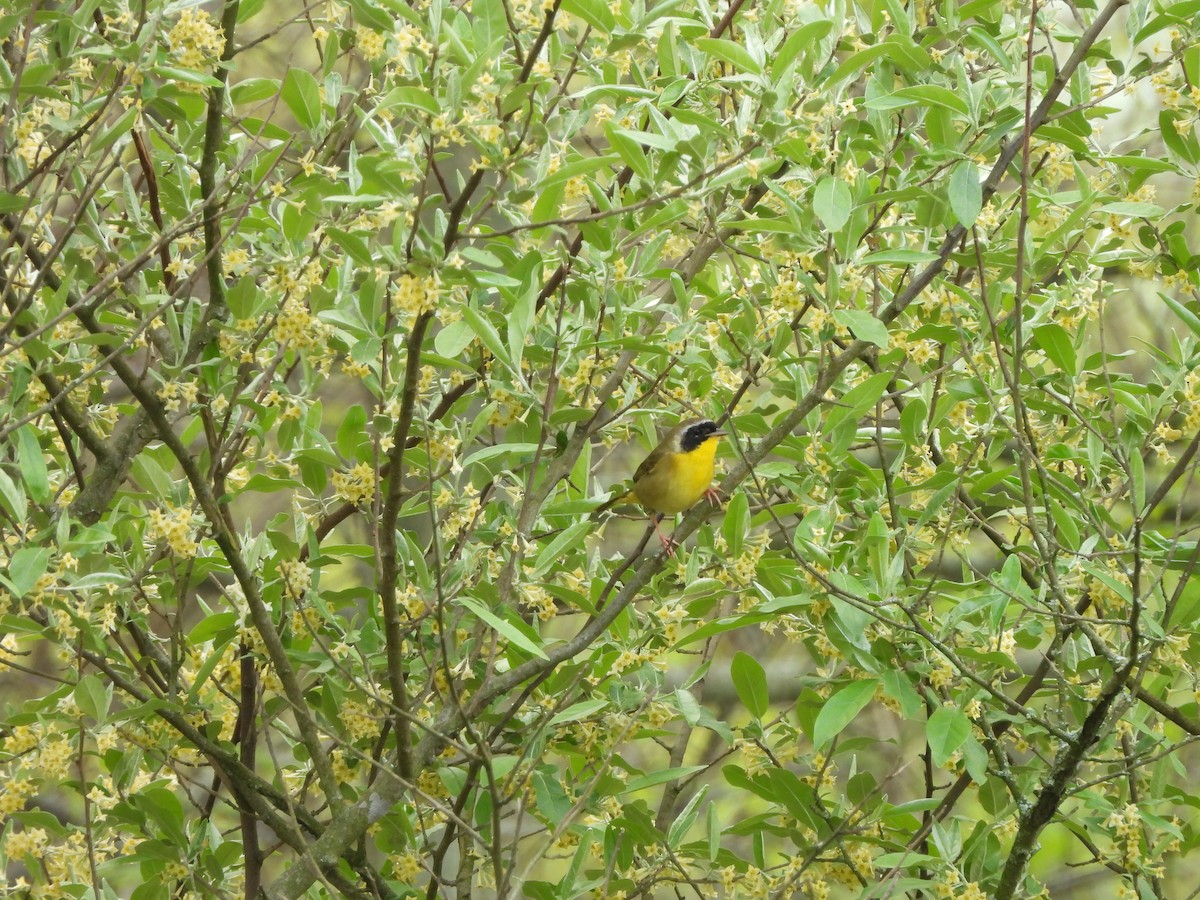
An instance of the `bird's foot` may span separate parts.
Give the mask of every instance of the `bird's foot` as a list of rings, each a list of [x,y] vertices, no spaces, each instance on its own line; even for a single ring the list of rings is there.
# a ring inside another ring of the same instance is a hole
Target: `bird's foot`
[[[719,507],[722,502],[722,497],[719,491],[715,488],[710,486],[710,487],[706,489],[703,496],[713,505]]]
[[[664,551],[672,558],[675,554],[675,548],[677,545],[673,538],[663,533],[660,527],[660,519],[654,519],[654,526],[656,533]]]

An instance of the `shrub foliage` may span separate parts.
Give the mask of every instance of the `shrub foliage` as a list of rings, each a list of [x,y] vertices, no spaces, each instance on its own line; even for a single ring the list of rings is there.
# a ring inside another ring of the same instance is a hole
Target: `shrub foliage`
[[[1179,896],[1197,834],[1189,746],[1200,733],[1196,677],[1200,547],[1190,520],[1200,434],[1200,323],[1191,213],[1200,158],[1198,4],[1148,0],[1079,4],[735,1],[730,5],[612,0],[351,0],[316,4],[14,1],[3,8],[0,209],[0,627],[3,855],[13,896],[429,896],[630,897],[1033,896],[1086,872],[1114,896]],[[721,510],[702,502],[677,522],[678,554],[660,553],[624,505],[601,507],[669,424],[700,415],[723,424]]]

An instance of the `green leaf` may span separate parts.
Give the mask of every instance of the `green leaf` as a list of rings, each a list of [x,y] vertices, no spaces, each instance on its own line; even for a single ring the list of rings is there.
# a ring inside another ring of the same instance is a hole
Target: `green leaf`
[[[1105,158],[1105,162],[1133,171],[1154,173],[1171,172],[1179,172],[1179,167],[1164,159],[1147,157],[1140,155],[1113,155]]]
[[[1008,69],[1012,64],[1009,56],[998,41],[985,29],[976,25],[967,29],[968,41],[973,41],[983,46],[1003,68]]]
[[[112,696],[112,685],[104,683],[96,674],[86,674],[77,682],[73,693],[76,704],[84,714],[98,723],[103,723],[106,719]]]
[[[520,367],[528,335],[534,321],[536,297],[536,291],[531,288],[520,291],[507,317],[507,334],[509,353],[514,365]]]
[[[676,705],[685,722],[694,727],[703,727],[709,729],[722,738],[727,746],[732,746],[735,742],[734,736],[729,726],[723,721],[716,719],[709,711],[702,707],[691,692],[683,688],[678,688],[675,692]]]
[[[481,53],[487,52],[504,40],[507,33],[507,26],[504,0],[473,0],[471,7],[475,36],[476,50]]]
[[[1062,371],[1071,375],[1077,374],[1077,362],[1074,344],[1070,336],[1062,326],[1055,323],[1048,323],[1033,328],[1034,342],[1044,351],[1049,359]]]
[[[701,771],[705,771],[708,767],[704,765],[693,765],[659,770],[630,779],[623,787],[619,793],[623,795],[687,777]]]
[[[184,828],[185,817],[181,801],[173,792],[161,787],[150,787],[130,795],[130,801],[145,813],[150,821],[158,825],[158,829],[168,842],[175,858],[188,846],[188,840]]]
[[[1165,210],[1156,204],[1144,202],[1119,201],[1102,205],[1097,208],[1096,212],[1126,217],[1158,219],[1165,214]]]
[[[1162,110],[1159,114],[1159,128],[1158,132],[1167,148],[1189,163],[1194,163],[1198,157],[1196,140],[1190,128],[1185,135],[1176,130],[1175,124],[1183,115],[1182,111],[1176,112],[1169,110]]]
[[[772,56],[770,63],[770,73],[773,82],[777,82],[786,72],[788,68],[802,51],[812,52],[831,31],[833,23],[827,19],[820,19],[803,25],[790,35]]]
[[[939,85],[926,84],[903,88],[893,93],[871,98],[867,101],[867,108],[884,111],[911,106],[940,107],[965,115],[969,114],[969,108],[963,98],[957,93]]]
[[[346,459],[364,461],[360,456],[360,451],[370,446],[370,437],[366,429],[367,415],[365,408],[360,404],[355,404],[348,407],[342,420],[338,427],[336,439],[338,452]]]
[[[820,803],[812,786],[804,783],[797,774],[785,768],[777,767],[769,767],[762,776],[770,787],[774,802],[786,809],[790,815],[811,828],[821,828],[816,810]]]
[[[434,337],[434,348],[436,353],[443,357],[452,358],[459,357],[466,348],[475,337],[472,327],[465,319],[460,319],[440,329]]]
[[[1184,325],[1196,336],[1200,338],[1200,318],[1184,305],[1166,293],[1159,292],[1158,296]]]
[[[24,492],[18,484],[12,480],[4,470],[0,467],[0,503],[11,519],[17,522],[24,522],[27,514],[27,499]]]
[[[153,75],[166,81],[175,82],[206,87],[220,87],[222,83],[211,75],[197,70],[158,64],[150,67],[150,71]]]
[[[262,78],[248,78],[231,86],[229,90],[230,101],[234,105],[259,102],[279,96],[282,88],[278,79]]]
[[[1079,549],[1081,537],[1075,515],[1053,500],[1047,499],[1051,515],[1055,523],[1059,540],[1064,548],[1073,551]]]
[[[132,129],[134,123],[143,112],[137,106],[132,106],[124,113],[110,126],[103,131],[90,145],[92,151],[97,152],[109,146]]]
[[[440,108],[436,100],[431,93],[423,88],[407,86],[395,88],[388,92],[380,103],[381,107],[388,109],[395,107],[405,107],[418,109],[432,116],[440,114]]]
[[[539,189],[544,190],[547,186],[564,183],[573,178],[589,175],[597,171],[610,169],[621,158],[615,154],[602,154],[577,158],[559,168],[540,182]],[[464,257],[472,259],[472,254],[483,252],[478,248],[472,248],[468,246],[461,250]],[[493,257],[494,262],[488,264],[498,267],[502,264],[498,258]]]
[[[823,748],[844,729],[871,700],[878,685],[878,681],[872,678],[847,685],[829,698],[822,706],[813,726],[812,742],[816,748]]]
[[[673,150],[678,143],[677,138],[649,131],[634,129],[621,129],[622,134],[637,142],[641,147],[662,150]]]
[[[569,551],[573,551],[594,529],[594,524],[588,520],[584,520],[573,523],[552,539],[538,554],[532,573],[533,577],[538,578],[555,566],[561,564],[566,557]]]
[[[237,10],[237,22],[239,25],[249,20],[264,8],[266,0],[240,0]]]
[[[524,623],[518,624],[500,616],[490,610],[482,602],[470,597],[460,596],[455,598],[455,602],[465,607],[513,644],[528,653],[544,660],[548,658],[537,637],[531,633],[532,629]]]
[[[464,469],[472,465],[489,463],[495,460],[513,456],[532,456],[537,450],[539,445],[535,443],[520,443],[514,442],[500,444],[478,450],[471,454],[462,461]]]
[[[900,714],[907,719],[914,719],[919,716],[924,708],[921,698],[905,673],[893,668],[887,668],[881,674],[881,681],[885,695],[896,701],[900,704]]]
[[[1006,593],[1015,595],[1021,588],[1023,584],[1023,579],[1020,559],[1017,554],[1011,553],[1006,557],[999,576],[998,583]]]
[[[915,448],[923,447],[926,442],[925,427],[929,408],[922,397],[912,397],[904,408],[900,418],[900,425],[901,435],[906,445]]]
[[[234,627],[238,621],[238,614],[234,612],[222,612],[205,615],[187,635],[187,643],[189,647],[196,647],[206,642],[222,632]]]
[[[699,811],[699,805],[707,795],[709,786],[705,784],[689,801],[669,828],[667,836],[667,845],[673,848],[677,847],[696,821]]]
[[[762,74],[762,67],[746,48],[730,40],[706,37],[697,39],[694,43],[696,47],[708,55],[724,61],[741,71],[756,74]]]
[[[281,91],[282,97],[298,124],[307,129],[315,129],[321,120],[320,88],[314,76],[306,70],[298,68],[290,68],[286,74]]]
[[[865,381],[846,392],[830,410],[826,418],[823,430],[827,435],[843,422],[856,421],[866,412],[875,406],[887,389],[892,379],[891,372],[881,372],[873,375]]]
[[[507,350],[496,329],[487,318],[479,311],[472,307],[464,305],[461,309],[463,318],[475,334],[496,359],[500,361],[512,374],[518,375],[508,355]]]
[[[938,256],[937,252],[909,249],[889,249],[867,254],[861,261],[863,265],[913,265],[937,260]]]
[[[562,7],[563,11],[579,17],[601,33],[606,35],[612,33],[616,26],[611,6],[606,0],[564,0]]]
[[[470,272],[470,279],[479,287],[502,288],[517,288],[521,285],[520,281],[504,273],[491,271],[484,269],[475,269]]]
[[[839,83],[852,73],[866,68],[876,60],[889,54],[890,48],[884,43],[880,43],[868,47],[847,57],[828,78],[828,83],[832,84]]]
[[[640,144],[629,136],[625,129],[618,128],[611,119],[605,126],[605,132],[612,147],[631,170],[641,178],[648,181],[653,179],[653,171],[651,165]]]
[[[226,639],[216,644],[206,655],[203,662],[192,677],[192,683],[186,700],[190,706],[200,695],[213,671],[223,661],[227,648],[236,640],[236,634],[231,634]],[[237,617],[235,613],[229,613],[233,620],[229,627],[236,625]]]
[[[890,531],[880,512],[874,511],[869,521],[866,534],[863,540],[867,553],[872,575],[880,588],[884,589],[887,580],[890,561],[891,541]]]
[[[722,535],[725,539],[729,557],[734,558],[741,556],[746,536],[749,530],[750,520],[749,499],[744,492],[738,492],[733,495],[727,506],[722,527]]]
[[[395,29],[397,25],[396,17],[370,0],[349,0],[349,4],[358,23],[365,25],[379,32],[387,33]]]
[[[717,804],[713,803],[708,806],[707,837],[707,849],[709,862],[714,862],[718,857],[721,847],[721,828],[717,810]]]
[[[301,244],[310,237],[317,221],[315,213],[306,205],[291,203],[284,205],[281,216],[281,226],[284,236],[297,245]]]
[[[536,793],[538,809],[551,821],[564,821],[572,806],[572,801],[567,795],[558,778],[543,768],[534,770],[532,774],[533,785]]]
[[[366,241],[357,235],[334,227],[327,227],[326,234],[331,238],[331,242],[340,249],[344,250],[354,261],[365,267],[374,267],[376,260]]]
[[[772,618],[770,614],[753,613],[713,619],[685,635],[678,641],[676,646],[682,647],[695,642],[705,640],[715,635],[759,624]]]
[[[731,220],[729,226],[748,232],[774,233],[793,235],[798,231],[796,223],[787,218],[772,218],[753,217]]]
[[[18,212],[25,209],[30,203],[29,199],[15,194],[4,192],[0,192],[0,213]]]
[[[1129,473],[1134,499],[1134,508],[1140,510],[1144,509],[1146,498],[1145,463],[1141,453],[1135,449],[1128,453]]]
[[[967,773],[976,784],[984,784],[987,779],[987,769],[990,757],[986,750],[973,736],[968,736],[963,747],[963,759]]]
[[[926,724],[926,734],[934,767],[942,767],[962,745],[970,734],[971,728],[970,720],[965,713],[956,708],[940,707],[931,714]]]
[[[731,665],[731,676],[736,692],[743,703],[755,718],[761,719],[769,710],[769,695],[765,671],[760,663],[748,654],[738,651],[733,658]]]
[[[560,725],[584,720],[589,718],[612,705],[608,699],[596,699],[576,703],[554,715],[547,723],[548,728]]]
[[[839,309],[834,312],[835,320],[849,329],[856,339],[863,340],[885,349],[890,344],[887,327],[884,323],[869,312],[864,310],[848,309]]]
[[[814,213],[830,232],[838,232],[849,220],[853,207],[853,196],[849,186],[843,180],[830,176],[826,176],[817,183],[814,192],[812,208]]]
[[[39,503],[46,503],[51,497],[48,475],[48,471],[36,433],[31,425],[25,425],[17,430],[18,463],[22,482],[32,498]]]
[[[952,172],[949,183],[949,197],[951,208],[959,222],[968,227],[975,222],[982,208],[982,188],[977,167],[973,162],[968,160],[957,165]]]

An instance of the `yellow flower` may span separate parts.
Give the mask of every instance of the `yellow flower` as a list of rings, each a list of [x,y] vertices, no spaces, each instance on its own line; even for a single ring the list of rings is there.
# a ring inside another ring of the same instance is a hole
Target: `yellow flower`
[[[219,57],[224,45],[224,36],[221,28],[212,23],[207,12],[195,7],[190,7],[185,9],[166,37],[168,46],[180,64],[188,69],[199,70],[203,68],[207,60]]]

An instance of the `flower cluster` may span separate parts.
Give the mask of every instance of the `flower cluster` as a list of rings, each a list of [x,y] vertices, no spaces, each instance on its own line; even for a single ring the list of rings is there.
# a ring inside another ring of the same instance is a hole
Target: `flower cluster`
[[[364,704],[351,699],[346,699],[341,704],[339,710],[339,718],[352,740],[357,741],[377,738],[380,733],[382,721],[379,716],[372,714]]]
[[[380,58],[385,53],[386,41],[384,35],[370,28],[360,25],[355,27],[355,43],[362,56],[368,60],[374,60]]]
[[[433,311],[437,309],[441,295],[441,282],[437,272],[422,276],[405,273],[396,277],[392,300],[393,307],[398,313],[414,316]]]
[[[440,491],[436,499],[436,505],[440,511],[447,511],[439,529],[445,541],[455,541],[464,530],[470,527],[482,509],[478,490],[468,482],[457,495],[447,490]]]
[[[224,44],[224,36],[220,27],[213,24],[207,12],[196,7],[189,7],[184,9],[180,17],[167,34],[167,43],[172,53],[183,67],[194,70],[202,70],[208,60],[215,59],[222,51]]]
[[[374,495],[376,484],[376,476],[373,468],[368,463],[360,463],[347,472],[335,472],[331,479],[335,495],[342,499],[355,505],[361,505],[371,500]]]
[[[281,344],[289,344],[301,349],[312,349],[321,342],[322,334],[317,322],[302,299],[290,296],[284,303],[277,318],[274,334],[276,341]]]
[[[196,555],[199,545],[194,538],[192,522],[193,512],[186,508],[178,508],[171,506],[166,513],[158,508],[150,511],[150,526],[149,533],[152,538],[164,540],[175,555],[189,559]]]
[[[11,633],[7,633],[0,640],[0,674],[9,668],[6,657],[10,658],[18,655],[18,646],[16,636]]]
[[[34,105],[15,124],[14,132],[16,139],[16,153],[30,168],[34,168],[48,156],[52,149],[42,128],[46,116],[43,107]]]
[[[167,381],[161,386],[157,393],[158,398],[163,401],[164,408],[169,412],[177,412],[181,409],[187,409],[197,402],[199,391],[199,385],[196,381],[182,382]]]
[[[303,563],[297,560],[280,560],[277,565],[287,593],[290,597],[299,598],[306,593],[311,583],[311,569]]]
[[[553,596],[542,586],[533,584],[526,584],[521,587],[521,602],[523,607],[536,615],[539,620],[547,621],[557,615],[557,610]]]

